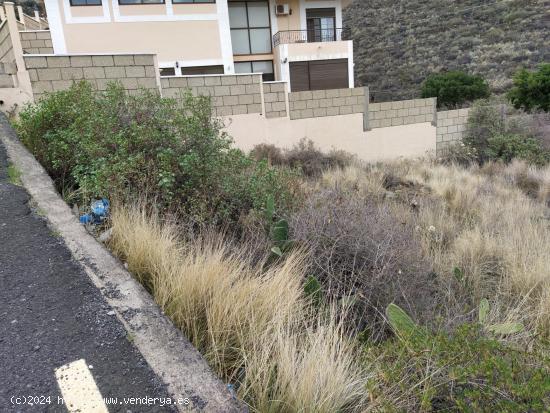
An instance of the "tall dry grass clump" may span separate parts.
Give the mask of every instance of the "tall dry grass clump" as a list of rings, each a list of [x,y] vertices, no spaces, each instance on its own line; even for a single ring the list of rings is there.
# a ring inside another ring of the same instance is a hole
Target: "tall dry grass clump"
[[[147,213],[141,208],[116,208],[112,214],[113,230],[111,245],[112,250],[127,262],[129,269],[150,290],[158,304],[206,358],[214,369],[224,378],[236,383],[238,394],[257,412],[314,412],[359,411],[364,399],[364,374],[358,366],[354,347],[345,335],[333,312],[327,316],[325,311],[313,313],[310,304],[303,293],[304,265],[303,255],[299,252],[291,254],[278,266],[252,265],[245,249],[233,246],[229,248],[221,235],[213,233],[205,235],[194,242],[181,242],[175,225],[161,222],[157,215]]]
[[[432,226],[436,235],[430,234],[424,240],[440,274],[463,273],[466,285],[477,301],[484,297],[491,299],[501,310],[503,319],[512,314],[532,327],[541,329],[547,333],[550,329],[550,238],[547,191],[548,185],[548,169],[539,169],[518,163],[507,166],[492,166],[501,172],[491,174],[474,166],[467,168],[419,163],[409,171],[408,177],[428,186],[442,203],[427,203],[420,213],[420,222],[425,227]],[[525,180],[536,182],[528,185]]]

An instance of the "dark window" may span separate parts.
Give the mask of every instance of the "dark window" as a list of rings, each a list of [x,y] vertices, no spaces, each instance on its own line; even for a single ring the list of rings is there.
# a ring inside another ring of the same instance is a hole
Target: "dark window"
[[[149,4],[163,4],[166,2],[163,0],[118,0],[120,5],[124,5]]]
[[[160,68],[160,76],[175,76],[175,68],[171,67],[172,68]]]
[[[70,5],[73,6],[98,6],[102,5],[102,0],[70,0]]]
[[[290,71],[291,89],[293,92],[297,91],[318,90],[348,88],[349,84],[348,59],[335,59],[333,60],[326,60],[299,62],[290,62]]]
[[[229,4],[229,14],[233,51],[233,55],[270,54],[272,51],[272,47],[270,17],[269,3],[266,1],[231,1]]]
[[[172,0],[172,3],[176,4],[185,3],[214,3],[217,1],[213,0]]]
[[[306,13],[308,42],[324,42],[337,40],[336,37],[336,25],[335,8],[323,8],[321,9],[307,9]]]
[[[275,79],[273,65],[273,61],[253,61],[251,62],[235,62],[235,73],[262,73],[263,81],[274,81]]]
[[[182,75],[205,75],[224,74],[224,66],[221,65],[217,66],[203,66],[185,67],[181,67]]]

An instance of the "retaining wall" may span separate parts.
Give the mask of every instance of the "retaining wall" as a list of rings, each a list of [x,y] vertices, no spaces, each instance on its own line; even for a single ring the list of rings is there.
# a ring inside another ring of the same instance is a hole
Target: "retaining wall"
[[[345,89],[339,89],[312,91],[293,92],[289,93],[289,105],[290,119],[300,119],[353,114],[365,112],[365,98],[366,88],[355,88],[351,89],[347,88]]]
[[[50,30],[30,30],[28,31],[21,31],[20,34],[22,47],[24,53],[29,54],[54,54]]]
[[[84,79],[90,82],[95,89],[105,90],[110,82],[117,81],[121,83],[126,90],[133,91],[141,88],[158,90],[156,61],[155,54],[121,54],[119,55],[73,55],[69,56],[53,55],[23,55],[25,63],[28,70],[35,99],[39,98],[43,93],[66,89],[70,87],[73,82]]]
[[[468,120],[469,108],[463,109],[437,112],[437,122],[436,145],[436,151],[439,156],[446,148],[461,141],[465,133]]]
[[[251,75],[228,75],[218,76],[214,75],[202,76],[172,77],[164,77],[160,79],[161,83],[162,93],[164,97],[179,98],[186,90],[190,90],[193,95],[211,96],[215,116],[226,116],[246,114],[262,113],[262,101],[261,84],[262,80],[260,74],[253,74]]]
[[[287,82],[269,82],[267,83],[263,83],[263,94],[265,105],[265,117],[267,118],[288,117],[287,106]]]
[[[418,123],[431,122],[435,124],[436,114],[436,98],[430,98],[428,99],[417,99],[400,101],[377,103],[369,103],[368,107],[369,119],[368,125],[370,129],[405,125]]]

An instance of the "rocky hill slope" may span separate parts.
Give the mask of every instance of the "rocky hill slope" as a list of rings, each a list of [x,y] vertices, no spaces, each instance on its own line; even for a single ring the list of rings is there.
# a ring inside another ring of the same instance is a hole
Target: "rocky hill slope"
[[[482,75],[487,78],[495,91],[500,92],[509,86],[513,73],[521,67],[534,68],[538,63],[550,61],[550,0],[401,0],[397,1],[379,0],[356,0],[346,9],[344,23],[346,36],[355,40],[355,62],[356,78],[359,85],[369,85],[376,100],[392,100],[417,96],[422,82],[429,73],[436,71],[458,69]]]

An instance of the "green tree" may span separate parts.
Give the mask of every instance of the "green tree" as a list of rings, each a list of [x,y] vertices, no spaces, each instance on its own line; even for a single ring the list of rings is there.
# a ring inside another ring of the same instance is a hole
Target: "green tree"
[[[516,73],[514,77],[514,86],[508,94],[508,98],[517,109],[521,108],[527,111],[537,110],[542,110],[546,112],[550,112],[550,63],[546,63],[539,66],[538,70],[531,72],[523,69]]]
[[[478,99],[489,97],[491,92],[488,84],[482,77],[465,73],[460,71],[452,71],[448,72],[433,74],[427,78],[422,87],[422,98],[438,97],[438,107],[455,108]]]

